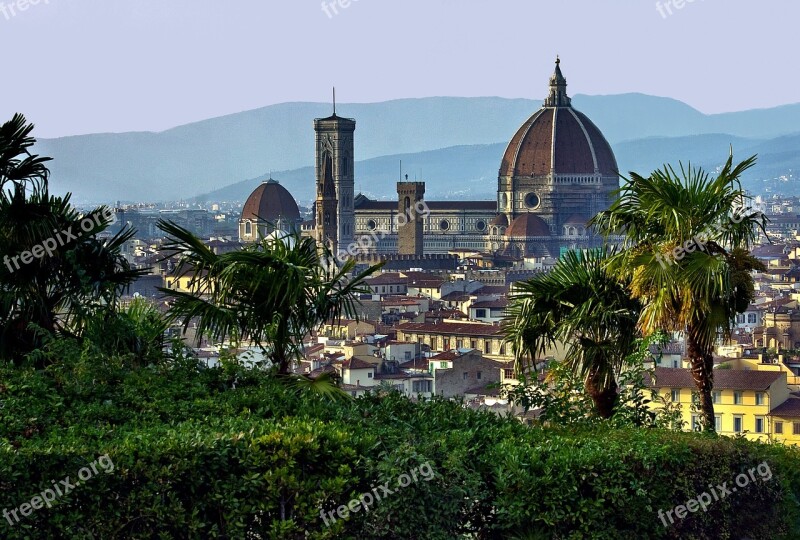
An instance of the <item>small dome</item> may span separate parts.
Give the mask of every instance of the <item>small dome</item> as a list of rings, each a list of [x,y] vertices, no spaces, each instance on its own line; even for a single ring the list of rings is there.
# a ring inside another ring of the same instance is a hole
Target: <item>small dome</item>
[[[262,222],[276,223],[280,220],[293,223],[299,222],[301,217],[297,203],[290,193],[275,180],[270,179],[256,188],[247,200],[243,208],[241,219]]]
[[[506,236],[510,238],[522,238],[544,236],[550,236],[550,229],[546,222],[540,217],[531,213],[527,213],[519,216],[512,221],[510,226],[506,232]]]
[[[508,220],[505,214],[498,214],[490,224],[490,226],[507,227],[509,226]]]

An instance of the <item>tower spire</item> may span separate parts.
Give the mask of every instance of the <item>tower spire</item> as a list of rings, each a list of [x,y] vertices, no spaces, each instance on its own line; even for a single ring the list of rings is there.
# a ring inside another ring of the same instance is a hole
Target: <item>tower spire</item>
[[[562,73],[560,67],[560,58],[558,55],[555,62],[556,66],[553,74],[550,78],[549,86],[550,90],[549,94],[544,103],[545,107],[571,107],[571,100],[567,94],[567,82]]]
[[[336,116],[336,96],[335,85],[333,88],[333,116]]]

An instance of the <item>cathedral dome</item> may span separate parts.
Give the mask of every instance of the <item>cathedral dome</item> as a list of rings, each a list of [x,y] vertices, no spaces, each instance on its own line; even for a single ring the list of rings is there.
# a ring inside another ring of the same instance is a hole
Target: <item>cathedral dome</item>
[[[300,221],[301,217],[297,203],[290,193],[281,185],[277,181],[270,179],[256,188],[247,200],[243,208],[241,219],[262,223],[266,222],[274,224],[280,221],[286,223],[294,224]]]
[[[519,216],[512,221],[509,227],[506,231],[507,238],[522,238],[546,236],[550,236],[550,229],[546,222],[538,216],[532,213],[526,213]]]
[[[560,70],[560,60],[556,60],[555,72],[550,80],[550,94],[540,109],[524,123],[511,140],[503,157],[500,170],[500,177],[526,177],[545,176],[552,173],[562,175],[585,175],[598,173],[604,176],[618,176],[618,169],[614,154],[609,144],[595,124],[584,114],[572,108],[571,101],[566,92],[567,83]]]
[[[489,226],[508,227],[509,223],[507,217],[503,214],[498,214],[492,221]]]

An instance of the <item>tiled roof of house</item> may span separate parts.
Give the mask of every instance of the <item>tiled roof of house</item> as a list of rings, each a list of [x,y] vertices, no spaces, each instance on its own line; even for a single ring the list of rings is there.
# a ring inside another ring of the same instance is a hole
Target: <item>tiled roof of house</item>
[[[504,298],[492,300],[476,302],[470,305],[470,308],[493,309],[505,309],[508,305],[508,300]]]
[[[441,301],[450,302],[457,302],[466,301],[470,299],[470,294],[460,291],[453,291],[441,297]]]
[[[784,372],[772,371],[736,370],[721,369],[723,370],[714,370],[714,388],[720,390],[752,390],[763,391],[767,389],[777,380],[785,376]],[[654,385],[647,375],[645,381],[647,385],[656,388],[694,388],[695,384],[691,373],[688,369],[680,368],[659,368],[655,370],[656,380]]]
[[[474,296],[504,295],[508,293],[508,287],[504,285],[486,285],[481,288],[470,293]]]
[[[372,369],[375,367],[374,364],[368,362],[360,359],[358,357],[354,357],[348,360],[347,360],[342,363],[343,368],[348,369]]]
[[[800,418],[800,397],[796,397],[790,396],[787,400],[770,411],[769,415],[772,416],[787,417]]]
[[[305,357],[307,358],[322,352],[325,348],[325,344],[315,344],[310,346],[306,346],[304,349]]]
[[[424,370],[428,370],[429,366],[429,359],[425,358],[417,358],[404,362],[399,365],[400,368],[405,369]]]
[[[386,272],[373,277],[366,280],[370,285],[378,285],[401,284],[407,284],[408,279],[395,272]]]
[[[460,354],[456,351],[453,350],[449,351],[442,352],[430,358],[430,360],[441,361],[451,361],[456,359],[460,357]]]

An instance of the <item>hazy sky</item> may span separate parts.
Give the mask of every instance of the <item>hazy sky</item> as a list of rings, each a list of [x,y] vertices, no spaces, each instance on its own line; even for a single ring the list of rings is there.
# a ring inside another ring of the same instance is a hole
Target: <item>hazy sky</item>
[[[372,102],[398,98],[446,95],[544,98],[555,55],[560,54],[570,93],[597,94],[637,92],[674,97],[708,113],[763,107],[800,102],[798,66],[800,3],[796,0],[685,0],[681,9],[674,7],[679,0],[661,1],[661,14],[654,0],[351,0],[349,7],[324,10],[318,0],[41,0],[19,12],[19,0],[0,0],[0,46],[5,53],[0,93],[0,120],[21,111],[37,124],[37,136],[47,137],[103,131],[160,130],[184,123],[287,101],[327,101],[335,83],[340,102]]]

